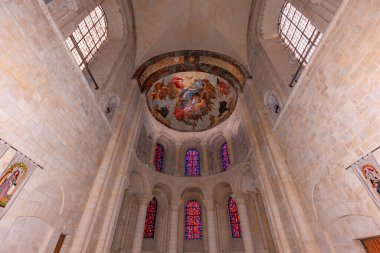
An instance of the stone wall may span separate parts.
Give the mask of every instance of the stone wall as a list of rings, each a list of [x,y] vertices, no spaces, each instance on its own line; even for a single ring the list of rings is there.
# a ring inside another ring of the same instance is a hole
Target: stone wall
[[[102,231],[87,229],[88,242],[91,238],[98,239],[101,250],[106,244],[107,238],[104,234],[112,224],[109,220],[115,209],[98,208],[95,216],[86,214],[86,209],[93,198],[88,201],[90,194],[99,188],[99,182],[94,183],[101,170],[109,171],[118,181],[109,180],[107,185],[102,182],[103,189],[97,200],[117,207],[117,194],[123,178],[117,175],[126,170],[121,164],[127,150],[124,146],[132,142],[131,135],[136,126],[121,128],[122,122],[129,108],[131,118],[139,116],[136,107],[140,104],[135,101],[133,108],[129,106],[132,96],[139,101],[139,96],[136,96],[137,86],[126,82],[131,74],[134,46],[132,37],[126,37],[122,43],[130,43],[128,49],[117,55],[118,63],[104,80],[101,95],[96,94],[90,88],[67,48],[61,27],[43,1],[5,1],[0,4],[1,41],[0,82],[0,136],[9,143],[45,168],[35,170],[16,200],[0,222],[0,232],[4,251],[13,248],[12,252],[34,252],[38,249],[32,245],[38,245],[40,252],[52,252],[61,232],[67,235],[62,251],[67,252],[75,237],[82,241],[82,236],[77,236],[78,226],[86,220],[97,218],[96,226]],[[117,93],[121,101],[111,124],[107,121],[102,108],[109,96]],[[114,149],[114,143],[109,144],[111,135],[121,135],[126,144],[115,150],[113,167],[104,166],[108,149]],[[36,240],[32,244],[21,247],[17,235],[36,233]],[[95,61],[107,61],[105,56],[99,55]],[[23,230],[19,229],[20,220],[27,224]],[[38,228],[32,224],[42,224]],[[131,89],[125,88],[130,84]]]
[[[104,151],[111,133],[111,129],[90,91],[77,66],[73,64],[63,42],[52,28],[41,7],[37,1],[7,1],[0,4],[1,41],[0,86],[0,134],[2,138],[43,166],[44,170],[35,171],[8,212],[0,221],[0,232],[3,239],[16,223],[16,217],[39,217],[54,229],[54,234],[49,235],[52,241],[46,246],[51,251],[66,222],[75,231],[91,188]],[[49,206],[53,199],[60,199],[59,207],[54,207],[57,212],[47,214],[53,207]],[[47,197],[38,195],[37,188],[46,188]],[[30,233],[38,229],[34,227],[32,231],[23,231],[22,233]],[[14,244],[18,242],[12,238]]]
[[[380,6],[379,2],[366,2],[355,0],[346,2],[341,14],[337,19],[321,45],[313,60],[306,70],[284,112],[276,130],[293,179],[309,221],[312,223],[318,238],[318,243],[326,249],[321,229],[333,238],[333,245],[337,252],[364,252],[358,243],[350,240],[378,234],[380,232],[376,221],[373,226],[367,226],[367,231],[361,231],[360,223],[365,224],[372,223],[362,216],[372,217],[373,222],[379,219],[378,209],[374,205],[367,195],[359,197],[357,188],[351,184],[345,168],[378,146],[380,141],[380,133],[376,127],[380,122],[378,117],[380,96],[377,82],[380,76],[378,44],[380,40],[378,33],[378,27],[372,22],[378,18],[377,10]],[[335,200],[329,200],[330,209],[325,209],[326,214],[332,215],[331,220],[318,219],[313,209],[313,195],[316,191],[315,186],[319,192],[326,188],[329,195],[337,196]],[[347,231],[348,222],[358,224],[349,228],[355,231]],[[338,206],[343,207],[349,210],[338,211]],[[346,214],[348,217],[341,220]],[[354,206],[352,202],[357,202]]]
[[[263,188],[263,198],[268,211],[271,228],[274,234],[276,247],[280,252],[365,252],[358,239],[379,234],[379,217],[378,210],[352,171],[345,169],[361,157],[379,146],[380,134],[374,126],[378,125],[379,99],[377,82],[379,78],[379,71],[377,45],[380,39],[374,22],[378,17],[376,10],[380,5],[375,1],[367,2],[351,0],[343,2],[325,35],[313,58],[306,68],[295,88],[285,98],[285,106],[274,130],[267,120],[266,113],[262,108],[266,90],[276,87],[278,79],[267,63],[269,57],[262,51],[262,47],[257,47],[252,36],[251,73],[255,78],[245,97],[247,108],[245,112],[247,125],[254,147],[259,147],[252,158],[258,163]],[[256,21],[259,22],[261,17],[257,16]]]

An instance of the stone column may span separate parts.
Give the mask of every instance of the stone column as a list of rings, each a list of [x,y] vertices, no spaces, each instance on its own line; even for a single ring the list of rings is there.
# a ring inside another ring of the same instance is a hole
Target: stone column
[[[243,242],[245,251],[247,253],[254,253],[253,241],[252,238],[251,231],[248,214],[246,203],[246,196],[238,195],[233,194],[232,197],[236,202],[238,206],[238,211],[240,219],[240,223],[242,231]]]
[[[175,160],[174,169],[175,167],[173,175],[176,176],[181,176],[182,174],[180,172],[180,145],[179,143],[175,143]]]
[[[168,248],[168,252],[171,253],[177,253],[178,243],[178,228],[179,212],[180,204],[182,204],[178,201],[179,202],[172,202],[170,206],[170,235]]]
[[[202,143],[203,159],[203,169],[201,173],[201,175],[205,175],[209,175],[208,158],[207,149],[207,144]],[[203,171],[203,174],[202,173]]]
[[[228,133],[223,133],[223,135],[226,140],[226,141],[228,148],[228,152],[230,160],[230,166],[233,166],[234,162],[235,164],[234,151],[231,138],[230,139],[230,134]]]
[[[143,235],[145,222],[147,208],[149,203],[153,198],[153,196],[149,194],[143,195],[140,203],[137,218],[135,232],[131,252],[134,253],[140,253],[141,251],[143,239]]]
[[[152,164],[153,166],[155,152],[158,136],[158,134],[157,133],[153,133],[152,136],[152,143],[150,153],[149,160],[149,164]]]
[[[212,253],[217,253],[218,251],[216,236],[216,232],[215,225],[216,227],[215,220],[215,214],[214,205],[212,200],[203,200],[202,202],[206,209],[207,219],[207,228],[208,234],[207,232],[208,240],[209,252]]]

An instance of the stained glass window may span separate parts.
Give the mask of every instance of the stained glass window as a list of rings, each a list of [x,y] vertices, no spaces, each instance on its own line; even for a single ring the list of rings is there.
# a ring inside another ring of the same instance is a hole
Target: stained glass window
[[[231,228],[232,238],[242,238],[242,233],[240,225],[240,221],[237,204],[236,203],[231,196],[228,200],[228,208],[230,219],[230,224]]]
[[[230,160],[229,156],[227,143],[224,143],[221,148],[222,162],[224,172],[225,171],[227,171],[230,164]]]
[[[94,10],[79,23],[78,28],[65,40],[74,57],[81,70],[85,69],[85,66],[93,57],[98,50],[101,45],[103,44],[107,37],[107,23],[105,15],[103,10],[101,6],[97,6]]]
[[[200,176],[200,159],[198,150],[194,149],[190,149],[186,151],[186,156],[185,175],[188,176]]]
[[[153,198],[150,202],[147,209],[146,216],[145,224],[144,229],[144,238],[153,239],[154,237],[155,227],[157,208],[157,202],[156,198]]]
[[[156,147],[154,155],[154,162],[155,170],[159,172],[161,172],[163,171],[163,167],[164,151],[164,147],[160,144],[156,144]]]
[[[286,0],[281,12],[279,23],[279,32],[282,39],[285,43],[290,49],[297,60],[304,65],[308,62],[311,56],[314,52],[318,44],[323,36],[323,34],[316,29],[307,18],[303,15],[292,5],[288,2]]]
[[[202,238],[202,232],[201,211],[201,207],[198,201],[194,200],[191,200],[186,203],[185,210],[185,240],[201,240]]]

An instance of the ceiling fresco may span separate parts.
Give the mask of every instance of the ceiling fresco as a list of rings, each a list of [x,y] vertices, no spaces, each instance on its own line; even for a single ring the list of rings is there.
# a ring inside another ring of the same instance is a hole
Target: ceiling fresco
[[[157,120],[169,128],[180,131],[201,131],[209,129],[225,120],[233,111],[236,105],[237,99],[237,90],[222,78],[212,74],[201,72],[179,72],[167,76],[154,83],[146,94],[147,103],[150,111]]]
[[[154,118],[164,125],[174,130],[188,132],[195,132],[207,130],[221,123],[229,117],[235,108],[238,97],[238,92],[242,92],[247,78],[251,77],[245,67],[235,60],[228,56],[213,52],[198,50],[183,50],[162,54],[152,58],[140,66],[135,72],[134,77],[137,81],[141,92],[145,92],[148,107]]]

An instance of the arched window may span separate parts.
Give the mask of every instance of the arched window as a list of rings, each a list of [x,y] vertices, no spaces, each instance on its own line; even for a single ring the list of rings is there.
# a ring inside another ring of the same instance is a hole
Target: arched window
[[[227,143],[224,143],[221,147],[221,152],[222,160],[223,170],[226,171],[227,171],[230,164],[230,160],[229,156]]]
[[[105,15],[103,10],[99,4],[88,16],[87,16],[79,23],[78,27],[66,40],[67,44],[82,71],[85,68],[87,64],[93,57],[98,50],[101,45],[103,44],[107,37],[107,23]]]
[[[188,176],[200,176],[200,158],[199,153],[197,149],[190,149],[186,151],[186,156],[185,175]]]
[[[202,230],[201,211],[201,207],[198,201],[194,200],[191,200],[186,203],[185,210],[185,234],[184,236],[185,240],[201,240],[202,238]]]
[[[156,198],[153,198],[150,202],[147,209],[146,216],[145,224],[144,229],[144,238],[153,239],[154,237],[155,227],[157,208],[157,202]]]
[[[163,167],[164,151],[164,147],[160,144],[157,143],[154,155],[154,162],[155,170],[159,172],[161,172],[163,171]]]
[[[242,233],[240,225],[240,220],[237,205],[235,201],[234,201],[231,196],[228,200],[228,208],[230,219],[230,224],[231,228],[232,238],[242,238]]]
[[[303,15],[292,5],[286,1],[281,11],[279,23],[279,32],[282,39],[285,43],[290,49],[297,60],[303,65],[307,63],[314,52],[323,35],[323,34],[316,29],[307,18]]]

